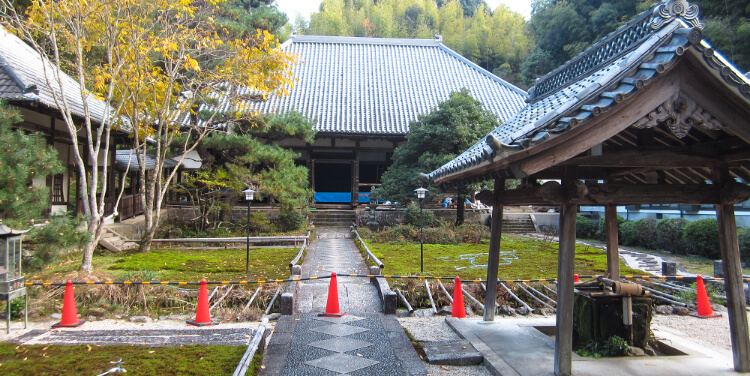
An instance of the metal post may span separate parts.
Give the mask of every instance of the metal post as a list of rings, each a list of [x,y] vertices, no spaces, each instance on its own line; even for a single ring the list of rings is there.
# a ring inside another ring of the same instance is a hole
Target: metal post
[[[250,216],[251,200],[248,200],[247,219],[247,235],[246,256],[246,277],[249,273],[249,257],[250,235]]]
[[[422,205],[423,199],[419,199],[420,207],[420,272],[423,272],[423,238],[422,234],[423,230],[423,212]]]

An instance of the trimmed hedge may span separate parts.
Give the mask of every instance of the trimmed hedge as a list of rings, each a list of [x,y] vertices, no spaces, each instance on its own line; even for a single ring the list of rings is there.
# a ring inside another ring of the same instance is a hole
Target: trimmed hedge
[[[687,250],[682,238],[683,236],[683,228],[690,222],[683,218],[666,218],[659,221],[656,226],[656,248],[666,251],[678,254],[685,254]]]
[[[586,217],[578,215],[577,217],[576,230],[576,238],[586,238],[590,239],[594,237],[597,231],[597,222]]]
[[[720,259],[721,257],[719,246],[718,223],[716,219],[705,219],[697,221],[690,222],[684,226],[682,239],[687,249],[688,253],[706,257],[713,259]]]

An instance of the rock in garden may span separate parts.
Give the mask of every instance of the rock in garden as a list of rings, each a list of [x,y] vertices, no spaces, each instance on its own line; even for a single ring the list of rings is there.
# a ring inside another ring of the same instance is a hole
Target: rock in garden
[[[105,316],[107,313],[105,310],[101,309],[92,309],[88,311],[88,315],[100,318]]]
[[[667,315],[671,315],[673,312],[673,307],[670,305],[660,305],[656,307],[655,312],[658,314]]]
[[[552,308],[544,307],[546,308],[542,308],[536,309],[534,311],[535,314],[547,316],[554,315],[556,311]]]
[[[60,320],[62,319],[62,315],[58,313],[54,313],[50,315],[50,319],[51,318],[55,320]]]
[[[524,307],[520,307],[515,310],[517,314],[525,316],[530,314],[531,312],[528,308]]]
[[[713,311],[718,312],[724,312],[728,311],[725,309],[727,308],[722,305],[718,304],[711,304]]]
[[[643,349],[644,353],[648,356],[657,356],[657,354],[655,350],[649,345],[646,345],[645,349],[644,347]]]
[[[128,321],[135,323],[149,323],[152,321],[150,317],[146,316],[132,316],[128,318]]]
[[[448,316],[452,315],[452,307],[450,306],[445,306],[441,308],[440,308],[436,314],[436,315],[441,316]]]
[[[643,349],[634,346],[628,348],[628,355],[631,356],[644,356],[646,355]]]
[[[689,312],[688,308],[684,307],[673,307],[673,313],[674,315],[685,316],[689,314]]]
[[[396,316],[399,317],[410,317],[411,315],[408,310],[402,309],[400,309],[396,311]]]
[[[281,314],[279,313],[272,313],[267,316],[266,317],[271,321],[278,320],[281,316]]]
[[[499,309],[499,312],[504,315],[508,315],[511,316],[516,314],[516,313],[515,309],[514,309],[508,305],[501,305]]]
[[[421,309],[415,310],[413,315],[416,317],[431,317],[435,315],[435,314],[432,308],[428,308],[430,309]]]
[[[475,314],[475,313],[471,307],[472,306],[467,305],[465,309],[466,315],[469,316],[474,316]]]

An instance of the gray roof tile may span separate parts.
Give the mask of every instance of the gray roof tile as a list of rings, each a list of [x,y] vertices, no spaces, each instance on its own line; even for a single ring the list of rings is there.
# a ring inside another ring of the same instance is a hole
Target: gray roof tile
[[[0,99],[5,99],[12,102],[24,101],[33,102],[39,102],[48,107],[58,109],[54,99],[54,93],[61,93],[60,86],[53,83],[58,82],[53,72],[56,71],[51,63],[43,58],[31,47],[16,36],[8,32],[0,26],[0,69]],[[84,112],[83,100],[78,82],[63,72],[60,77],[66,98],[74,115],[83,116]],[[92,119],[98,122],[104,118],[105,103],[90,95],[87,99]],[[54,84],[48,84],[48,81]]]
[[[298,63],[294,69],[294,76],[298,81],[288,97],[270,96],[266,102],[257,104],[260,112],[269,113],[296,110],[316,120],[315,129],[320,133],[402,135],[408,132],[409,122],[417,119],[418,115],[427,114],[442,101],[447,100],[450,93],[465,87],[490,111],[502,119],[508,119],[524,105],[525,92],[490,73],[451,50],[438,40],[340,37],[322,36],[293,36],[283,47],[289,52],[298,55]]]

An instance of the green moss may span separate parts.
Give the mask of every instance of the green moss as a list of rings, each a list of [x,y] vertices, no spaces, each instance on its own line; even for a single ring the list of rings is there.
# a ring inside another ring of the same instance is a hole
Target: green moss
[[[246,249],[215,249],[207,250],[185,249],[155,249],[148,253],[139,253],[135,251],[114,255],[98,255],[94,257],[94,269],[99,272],[106,272],[116,280],[121,280],[145,270],[150,273],[143,273],[164,281],[174,281],[183,280],[194,281],[203,278],[210,280],[236,280],[240,278],[251,280],[259,280],[285,278],[289,276],[288,264],[296,255],[299,249],[289,248],[258,248],[250,250],[250,274],[245,278]],[[77,271],[80,259],[73,254],[70,261],[49,267],[32,279],[55,280],[60,279],[60,275]]]
[[[509,236],[502,239],[500,256],[499,279],[522,279],[553,278],[557,276],[558,251],[557,244],[550,244],[537,240]],[[487,265],[488,245],[478,244],[440,245],[436,244],[424,244],[424,267],[426,275],[439,276],[459,276],[463,279],[486,279],[486,267],[471,267],[475,265]],[[402,243],[379,243],[367,242],[368,246],[385,265],[384,275],[406,275],[419,273],[420,265],[420,244]],[[590,247],[576,246],[575,272],[581,275],[602,274],[606,272],[606,253],[602,250]],[[643,271],[627,268],[621,261],[620,268],[622,274],[643,274]]]
[[[122,359],[122,366],[129,375],[227,375],[233,372],[247,348],[240,346],[190,346],[154,348],[137,346],[71,346],[49,345],[20,346],[16,344],[0,343],[0,373],[7,376],[18,375],[94,375],[102,373],[114,367],[110,362]]]

